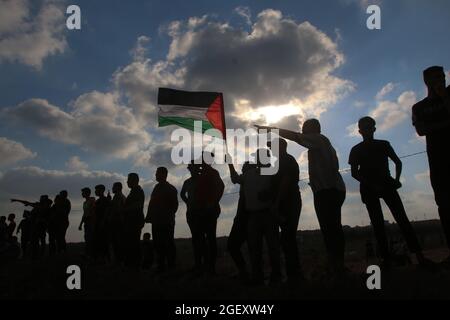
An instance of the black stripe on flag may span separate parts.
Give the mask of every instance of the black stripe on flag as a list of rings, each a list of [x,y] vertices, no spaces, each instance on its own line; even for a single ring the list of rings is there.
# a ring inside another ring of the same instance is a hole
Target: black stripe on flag
[[[194,92],[184,91],[166,88],[159,88],[158,93],[158,105],[175,105],[195,107],[205,108],[209,108],[210,106],[218,96],[221,93],[213,92]]]

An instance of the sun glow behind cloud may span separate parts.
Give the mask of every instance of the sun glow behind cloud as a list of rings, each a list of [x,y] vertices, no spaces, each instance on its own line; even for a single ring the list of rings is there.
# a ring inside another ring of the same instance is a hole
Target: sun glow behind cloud
[[[299,115],[301,110],[301,106],[290,103],[283,105],[264,106],[254,109],[246,110],[243,114],[244,118],[250,121],[259,121],[263,120],[268,124],[276,123],[286,117],[294,115]]]

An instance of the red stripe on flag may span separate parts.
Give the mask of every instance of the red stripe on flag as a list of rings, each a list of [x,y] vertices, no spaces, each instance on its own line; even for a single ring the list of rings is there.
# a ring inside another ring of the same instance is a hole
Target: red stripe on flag
[[[222,133],[224,140],[226,136],[225,133],[225,128],[224,109],[222,97],[222,95],[218,95],[218,96],[209,107],[206,113],[207,118],[213,126],[215,128],[222,132]]]

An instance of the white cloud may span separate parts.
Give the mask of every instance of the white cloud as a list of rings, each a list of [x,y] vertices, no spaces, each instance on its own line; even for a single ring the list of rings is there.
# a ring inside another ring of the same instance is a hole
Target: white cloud
[[[414,176],[417,181],[422,182],[429,182],[430,180],[430,172],[431,171],[427,170],[426,171],[419,173]]]
[[[65,164],[68,170],[73,171],[83,171],[88,169],[88,164],[80,159],[78,156],[73,156]]]
[[[20,143],[12,140],[10,140],[4,137],[0,137],[0,155],[1,153],[0,162],[0,166],[5,166],[13,164],[26,159],[34,158],[37,154],[28,149]]]
[[[385,131],[394,127],[406,119],[410,117],[411,108],[417,101],[416,94],[412,91],[405,91],[398,97],[396,101],[380,101],[377,106],[370,114],[377,122],[377,128],[381,131]]]
[[[67,112],[43,99],[30,99],[16,106],[5,109],[3,114],[17,122],[34,128],[41,135],[56,141],[79,146],[83,149],[111,155],[121,158],[126,158],[138,152],[142,146],[146,146],[150,141],[150,137],[142,128],[129,108],[120,104],[118,97],[115,93],[102,93],[95,91],[82,95],[71,104],[71,111]]]
[[[54,0],[42,0],[36,14],[31,14],[31,2],[27,0],[0,0],[0,63],[4,61],[17,62],[28,65],[37,69],[40,69],[45,58],[49,56],[64,52],[67,48],[67,44],[64,32],[65,25],[64,12],[62,6],[62,1]]]
[[[236,8],[235,7],[234,11],[236,14],[240,16],[245,20],[246,24],[251,25],[251,13],[249,7],[244,6],[240,6]]]
[[[376,95],[376,100],[380,100],[382,99],[388,94],[394,90],[397,85],[391,82],[388,82]]]

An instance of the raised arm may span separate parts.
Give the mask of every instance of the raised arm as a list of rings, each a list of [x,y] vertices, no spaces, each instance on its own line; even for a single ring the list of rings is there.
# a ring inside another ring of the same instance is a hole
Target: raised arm
[[[278,135],[283,138],[293,141],[309,149],[314,147],[315,146],[313,140],[307,135],[297,132],[285,129],[277,128],[278,127],[263,126],[255,125],[255,126],[258,130],[260,129],[273,130],[278,130]]]

